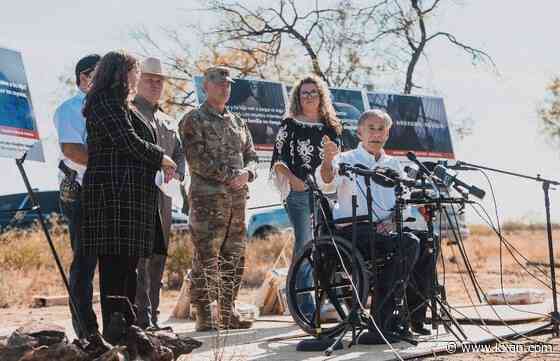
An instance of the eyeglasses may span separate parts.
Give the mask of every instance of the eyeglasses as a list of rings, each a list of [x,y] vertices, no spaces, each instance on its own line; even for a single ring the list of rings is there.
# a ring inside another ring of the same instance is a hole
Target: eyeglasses
[[[302,91],[300,94],[301,97],[306,97],[313,98],[319,96],[319,92],[317,90],[313,90],[311,91]]]

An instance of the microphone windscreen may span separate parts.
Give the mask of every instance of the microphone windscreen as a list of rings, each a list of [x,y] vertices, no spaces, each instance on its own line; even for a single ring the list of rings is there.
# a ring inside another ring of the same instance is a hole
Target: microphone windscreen
[[[415,162],[417,161],[417,158],[415,153],[411,151],[410,151],[408,152],[407,152],[406,156],[410,161]]]
[[[434,175],[442,181],[445,185],[446,186],[450,186],[453,181],[453,176],[447,172],[447,169],[441,165],[437,165],[434,169]]]
[[[405,166],[404,169],[405,172],[409,178],[413,179],[417,179],[417,178],[419,174],[418,170],[409,166]]]

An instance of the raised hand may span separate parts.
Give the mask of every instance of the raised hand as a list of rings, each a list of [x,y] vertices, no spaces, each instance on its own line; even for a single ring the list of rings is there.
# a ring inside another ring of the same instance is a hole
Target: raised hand
[[[324,157],[324,162],[328,162],[330,164],[332,161],[340,151],[337,144],[330,139],[327,135],[325,135],[322,140],[323,145]]]

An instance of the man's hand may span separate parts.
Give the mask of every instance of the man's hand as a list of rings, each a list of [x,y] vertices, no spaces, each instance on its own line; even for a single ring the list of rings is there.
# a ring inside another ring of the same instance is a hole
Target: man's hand
[[[340,152],[337,145],[326,135],[323,138],[323,148],[324,158],[322,162],[320,167],[320,171],[321,177],[325,183],[331,183],[334,178],[334,174],[332,166],[332,162],[335,156]]]
[[[323,144],[324,156],[324,162],[328,162],[330,165],[337,154],[338,155],[340,151],[336,143],[331,140],[327,135],[325,135],[322,141],[324,145]]]
[[[165,167],[163,168],[164,176],[164,183],[168,183],[174,177],[176,173],[174,168],[170,167]]]
[[[249,179],[249,171],[245,170],[243,170],[241,174],[229,180],[226,184],[227,187],[232,189],[233,190],[238,190],[248,183]]]
[[[388,235],[392,232],[395,231],[395,227],[394,223],[390,222],[384,222],[378,223],[376,228],[376,232],[383,235]]]

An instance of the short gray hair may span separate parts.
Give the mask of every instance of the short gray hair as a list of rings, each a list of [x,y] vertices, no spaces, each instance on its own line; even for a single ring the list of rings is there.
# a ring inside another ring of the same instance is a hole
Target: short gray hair
[[[373,109],[370,109],[365,111],[361,114],[359,119],[358,122],[358,127],[362,125],[365,120],[371,117],[372,118],[376,118],[383,119],[387,128],[391,127],[393,123],[393,121],[389,114],[385,111],[381,109],[377,108]]]

